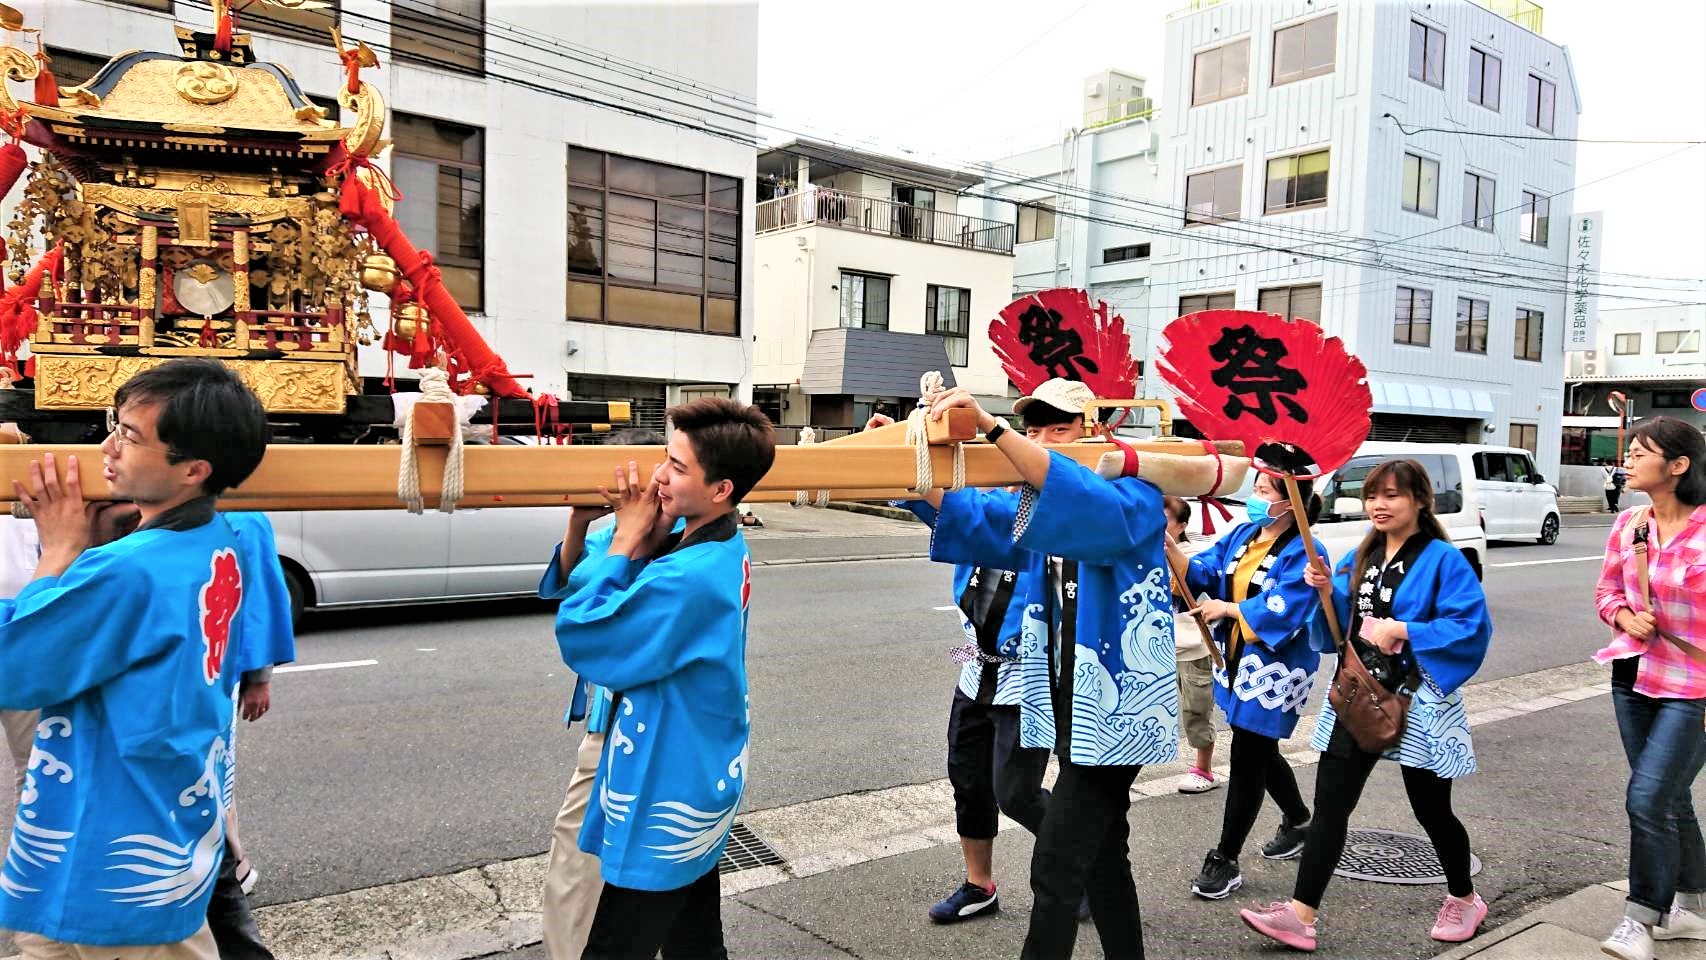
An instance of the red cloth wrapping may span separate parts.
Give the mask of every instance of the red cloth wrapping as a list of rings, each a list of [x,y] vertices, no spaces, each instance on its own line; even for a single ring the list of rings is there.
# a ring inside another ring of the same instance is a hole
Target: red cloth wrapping
[[[531,399],[498,356],[487,345],[443,283],[442,278],[430,255],[415,248],[392,216],[384,208],[375,191],[353,175],[355,164],[349,164],[342,182],[340,208],[345,217],[366,229],[376,242],[395,261],[415,291],[416,299],[427,308],[430,319],[430,338],[437,341],[473,379],[486,385],[496,396],[520,399]],[[413,359],[420,357],[420,335],[405,351]]]
[[[27,167],[28,159],[18,142],[11,142],[0,146],[0,198],[6,197]]]
[[[22,282],[0,294],[0,361],[17,369],[16,356],[18,349],[29,336],[37,322],[37,313],[32,302],[39,296],[42,285],[50,272],[57,274],[63,253],[57,244],[35,264]]]

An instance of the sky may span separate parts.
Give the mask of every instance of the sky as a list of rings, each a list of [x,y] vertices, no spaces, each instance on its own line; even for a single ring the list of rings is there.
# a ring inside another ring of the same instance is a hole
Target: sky
[[[1160,103],[1166,16],[1186,0],[1069,0],[1047,5],[1030,0],[760,0],[758,103],[776,129],[761,131],[775,144],[800,134],[946,165],[992,159],[1059,141],[1064,129],[1081,123],[1081,82],[1088,74],[1111,67],[1150,78],[1144,93]],[[1706,1],[1672,0],[1608,3],[1603,0],[1551,0],[1544,4],[1543,35],[1570,51],[1582,99],[1581,139],[1706,140]],[[1581,144],[1578,148],[1576,211],[1604,211],[1606,241],[1601,270],[1690,279],[1692,292],[1629,291],[1641,296],[1706,302],[1706,146]],[[1649,286],[1678,287],[1677,283],[1631,280]]]

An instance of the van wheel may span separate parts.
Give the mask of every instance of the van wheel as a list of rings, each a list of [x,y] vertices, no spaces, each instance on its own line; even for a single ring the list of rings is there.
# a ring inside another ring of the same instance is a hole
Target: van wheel
[[[1538,542],[1545,545],[1553,544],[1558,540],[1560,525],[1559,518],[1555,515],[1549,514],[1544,521]]]
[[[288,595],[290,614],[293,627],[299,625],[306,606],[308,589],[305,579],[305,574],[291,565],[285,564],[283,568]]]

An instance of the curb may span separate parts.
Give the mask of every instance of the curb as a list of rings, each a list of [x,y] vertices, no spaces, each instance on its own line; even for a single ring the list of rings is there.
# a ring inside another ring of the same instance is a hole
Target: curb
[[[908,510],[877,503],[857,501],[832,501],[827,504],[828,509],[916,523],[920,522],[916,516]]]

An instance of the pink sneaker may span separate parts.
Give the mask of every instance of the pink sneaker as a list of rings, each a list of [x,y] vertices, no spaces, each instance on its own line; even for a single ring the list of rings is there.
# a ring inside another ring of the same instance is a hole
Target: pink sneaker
[[[1488,905],[1475,893],[1469,903],[1449,895],[1445,899],[1430,934],[1437,942],[1460,943],[1471,939],[1488,914]]]
[[[1282,944],[1301,951],[1312,952],[1317,948],[1316,924],[1306,924],[1298,917],[1288,900],[1279,900],[1259,910],[1244,909],[1240,911],[1240,917],[1251,929]]]

